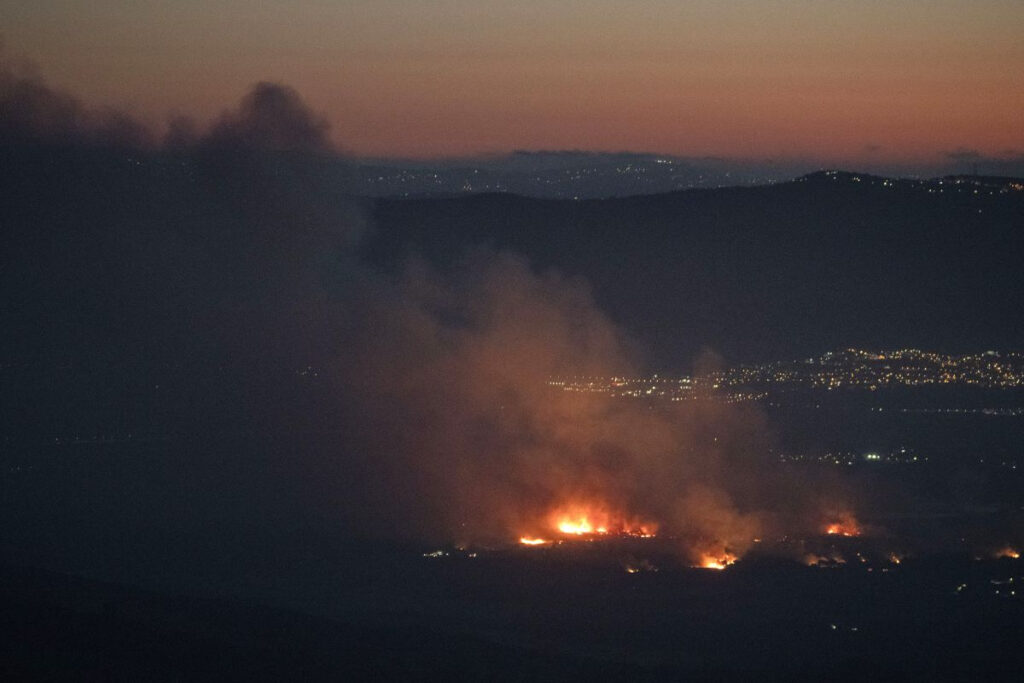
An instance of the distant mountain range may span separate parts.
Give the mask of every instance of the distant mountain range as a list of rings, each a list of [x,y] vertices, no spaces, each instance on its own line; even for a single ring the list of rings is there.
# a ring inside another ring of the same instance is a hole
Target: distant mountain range
[[[565,152],[523,152],[500,156],[441,161],[404,161],[386,160],[357,163],[352,175],[356,191],[367,196],[419,197],[494,192],[502,192],[542,198],[581,199],[659,193],[692,188],[763,184],[790,179],[813,168],[805,164],[740,163],[716,158],[685,158],[654,154]]]
[[[539,270],[550,268],[589,280],[598,304],[640,341],[654,370],[685,372],[703,349],[710,349],[736,363],[818,355],[823,349],[853,346],[880,348],[918,347],[959,353],[980,348],[1021,349],[1024,345],[1024,270],[1024,180],[1003,177],[955,176],[926,180],[895,179],[840,171],[822,171],[772,185],[692,190],[603,200],[549,200],[501,194],[415,199],[377,199],[373,212],[376,229],[365,249],[381,265],[393,267],[409,252],[422,254],[441,267],[453,265],[467,248],[481,245],[525,254]]]
[[[354,161],[351,176],[352,187],[358,194],[377,197],[424,197],[501,192],[542,198],[593,199],[668,192],[686,189],[757,185],[784,182],[822,168],[818,162],[794,160],[740,160],[711,157],[683,157],[653,153],[561,151],[518,151],[510,154],[460,159],[424,160],[366,159]],[[1015,157],[1004,159],[984,159],[971,157],[950,159],[946,165],[927,168],[881,167],[872,170],[886,175],[923,177],[966,172],[1005,175],[1024,175],[1024,163]]]
[[[244,387],[286,386],[266,377],[321,363],[338,349],[309,333],[302,311],[281,302],[332,286],[342,295],[360,296],[348,281],[321,282],[319,276],[356,273],[338,258],[387,276],[414,254],[441,270],[458,267],[473,248],[520,253],[536,270],[553,270],[588,283],[598,306],[637,343],[650,373],[689,374],[699,356],[721,354],[719,366],[808,357],[836,348],[924,348],[944,353],[1024,349],[1024,180],[1003,177],[955,176],[930,180],[903,180],[837,171],[818,172],[770,185],[697,189],[605,199],[547,199],[502,193],[400,199],[360,196],[352,164],[334,156],[208,148],[182,152],[101,146],[11,146],[0,179],[6,249],[0,259],[0,316],[6,332],[0,340],[0,367],[6,400],[0,423],[10,434],[82,434],[128,432],[137,424],[153,425],[153,433],[209,415],[219,424],[251,419],[252,407],[233,399]],[[280,336],[273,345],[253,334],[254,329]],[[296,398],[283,403],[306,415]]]

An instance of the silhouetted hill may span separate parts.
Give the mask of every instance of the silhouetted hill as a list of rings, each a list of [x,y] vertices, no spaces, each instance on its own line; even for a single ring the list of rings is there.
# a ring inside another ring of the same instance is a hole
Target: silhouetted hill
[[[555,656],[492,643],[477,637],[430,629],[424,625],[382,626],[348,623],[242,602],[171,595],[37,570],[0,566],[0,606],[4,610],[0,626],[0,674],[7,680],[197,681],[312,680],[595,680],[634,680],[651,678],[642,668],[568,656]]]
[[[1024,254],[1024,197],[1019,180],[966,176],[917,182],[835,171],[810,174],[789,183],[761,187],[694,190],[658,195],[587,201],[542,200],[506,195],[484,195],[450,199],[377,200],[374,214],[376,230],[367,249],[379,263],[394,264],[407,254],[420,252],[441,266],[457,261],[467,247],[479,245],[524,253],[540,268],[553,268],[588,279],[598,303],[648,347],[655,370],[684,368],[706,346],[736,361],[793,358],[851,345],[886,347],[917,346],[951,351],[992,348],[1017,348],[1024,345],[1024,310],[1018,305],[1024,284],[1019,265]]]
[[[500,681],[777,680],[1018,680],[1022,656],[1016,638],[1022,608],[1009,587],[1019,568],[1009,560],[978,562],[959,556],[926,558],[872,573],[857,566],[820,569],[768,557],[752,557],[721,573],[683,569],[630,575],[605,562],[564,561],[500,553],[488,558],[435,561],[416,556],[394,557],[370,591],[383,591],[385,604],[404,604],[399,612],[382,607],[372,620],[319,617],[234,599],[190,597],[13,566],[0,566],[0,675],[6,680],[490,680]],[[334,579],[345,586],[345,567],[338,567]]]
[[[539,198],[588,199],[644,194],[653,194],[691,188],[754,185],[787,180],[815,166],[809,162],[796,162],[780,165],[773,162],[742,162],[710,157],[675,157],[670,155],[626,152],[518,151],[505,155],[458,159],[416,160],[385,159],[357,161],[353,173],[354,190],[361,194],[377,197],[434,197],[494,192],[504,192]]]

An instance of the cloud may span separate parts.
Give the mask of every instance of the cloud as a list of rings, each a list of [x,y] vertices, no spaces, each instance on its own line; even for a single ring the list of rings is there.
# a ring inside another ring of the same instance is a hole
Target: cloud
[[[256,84],[244,98],[236,111],[226,113],[213,125],[206,138],[207,143],[218,145],[229,145],[268,151],[285,151],[309,153],[333,151],[327,135],[330,127],[324,119],[315,115],[304,103],[293,88],[275,83],[261,82]]]
[[[111,109],[89,110],[77,99],[68,94],[52,89],[38,76],[20,72],[4,60],[0,60],[0,142],[6,145],[17,144],[87,144],[97,146],[129,147],[134,148],[151,146],[154,138],[149,130],[126,113]]]
[[[127,112],[110,108],[88,108],[76,97],[52,88],[36,75],[17,70],[5,60],[0,60],[0,141],[4,144],[49,144],[148,149],[156,148],[159,136]],[[206,129],[188,118],[178,117],[171,120],[161,142],[165,148],[180,150],[199,144],[215,147],[255,150],[266,152],[336,153],[328,138],[329,125],[323,118],[313,113],[292,88],[277,83],[259,82],[244,97],[237,108],[225,112]]]

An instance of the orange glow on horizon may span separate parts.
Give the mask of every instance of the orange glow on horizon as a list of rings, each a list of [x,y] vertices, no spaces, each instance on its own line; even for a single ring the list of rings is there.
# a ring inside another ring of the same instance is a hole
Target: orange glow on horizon
[[[240,93],[247,83],[270,79],[292,85],[333,127],[336,142],[359,155],[429,157],[534,149],[639,150],[668,154],[741,158],[809,158],[848,163],[941,162],[949,151],[968,147],[986,155],[1022,148],[1018,113],[1024,109],[1024,79],[1015,64],[1024,63],[1018,3],[999,0],[936,3],[719,2],[651,3],[641,12],[631,3],[611,3],[589,11],[570,3],[424,3],[396,0],[386,3],[298,3],[246,15],[249,32],[223,31],[229,12],[139,7],[127,16],[116,2],[98,2],[76,11],[56,11],[30,3],[6,20],[6,51],[39,64],[43,77],[95,107],[126,105],[149,121],[163,121],[171,110],[209,121],[232,103],[225,93]],[[199,78],[190,77],[190,63],[205,64]],[[168,24],[175,27],[174,35],[153,31]],[[267,36],[273,36],[276,50],[265,50]],[[244,11],[236,0],[223,4]]]

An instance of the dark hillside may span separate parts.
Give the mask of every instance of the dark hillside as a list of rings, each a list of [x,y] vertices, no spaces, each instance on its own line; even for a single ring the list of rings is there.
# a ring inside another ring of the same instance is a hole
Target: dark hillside
[[[417,200],[378,200],[375,214],[377,231],[368,249],[379,262],[393,263],[409,252],[423,252],[437,264],[451,263],[469,246],[481,245],[524,253],[540,268],[552,267],[590,280],[599,305],[647,345],[655,369],[683,369],[702,348],[710,347],[736,361],[798,357],[828,348],[918,346],[953,350],[1021,346],[1024,315],[1019,303],[1024,281],[1019,270],[1024,248],[1024,195],[1007,180],[892,181],[876,177],[822,172],[783,185],[687,191],[661,195],[587,201],[540,200],[506,195]]]

